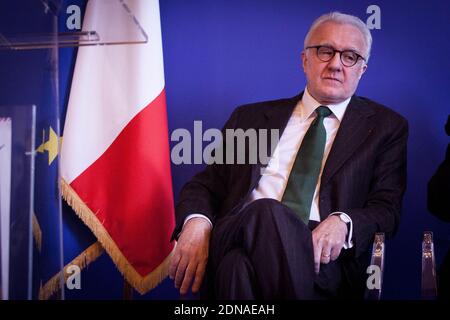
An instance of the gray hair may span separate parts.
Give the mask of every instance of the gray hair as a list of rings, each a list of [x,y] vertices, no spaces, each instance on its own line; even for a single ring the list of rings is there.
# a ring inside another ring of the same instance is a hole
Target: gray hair
[[[355,16],[338,12],[332,12],[323,15],[316,19],[311,26],[305,38],[304,43],[304,47],[306,47],[314,31],[321,25],[326,22],[332,22],[340,24],[348,24],[354,26],[359,29],[363,36],[366,46],[366,62],[368,62],[371,50],[372,42],[372,37],[370,31],[364,22]]]

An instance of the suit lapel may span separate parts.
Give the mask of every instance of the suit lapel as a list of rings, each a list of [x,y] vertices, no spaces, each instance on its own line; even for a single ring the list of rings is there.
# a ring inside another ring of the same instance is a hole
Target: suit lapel
[[[338,170],[353,154],[362,143],[366,140],[373,128],[373,124],[369,118],[374,112],[364,101],[354,96],[353,96],[348,106],[345,114],[336,136],[323,171],[321,182],[322,187],[326,185]]]
[[[268,129],[268,139],[270,142],[270,129],[279,129],[279,139],[281,136],[297,103],[303,97],[303,92],[298,95],[290,99],[284,101],[278,105],[273,106],[269,109],[265,110],[264,114],[265,118],[265,123],[256,129]],[[258,160],[258,163],[251,166],[252,173],[251,174],[251,182],[249,186],[248,194],[255,188],[261,176],[261,169],[268,164],[263,165]],[[267,150],[271,150],[270,148]]]

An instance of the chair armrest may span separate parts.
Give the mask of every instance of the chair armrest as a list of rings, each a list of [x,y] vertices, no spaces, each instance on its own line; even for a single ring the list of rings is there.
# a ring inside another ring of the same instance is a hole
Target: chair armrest
[[[435,258],[434,252],[433,233],[429,231],[426,231],[423,233],[422,250],[421,291],[422,299],[437,299],[437,283],[436,279]]]

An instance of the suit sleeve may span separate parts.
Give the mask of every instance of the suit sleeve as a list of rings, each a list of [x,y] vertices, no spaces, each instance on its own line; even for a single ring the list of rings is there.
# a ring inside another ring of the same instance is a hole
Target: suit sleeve
[[[406,188],[406,169],[408,126],[406,119],[400,118],[400,121],[390,121],[390,133],[374,156],[376,157],[373,171],[371,177],[370,188],[364,208],[352,208],[344,210],[351,218],[353,222],[353,242],[355,255],[359,256],[367,251],[367,249],[373,241],[374,234],[377,232],[384,232],[387,237],[393,236],[399,226],[402,199]]]
[[[197,174],[188,182],[184,185],[181,191],[179,200],[176,207],[176,226],[171,239],[177,238],[182,229],[184,221],[188,215],[193,213],[198,214],[202,214],[209,218],[214,224],[214,219],[219,211],[228,192],[228,181],[230,165],[224,164],[214,164],[216,163],[207,166],[204,170]],[[240,108],[237,108],[232,114],[222,129],[222,137],[225,138],[225,130],[235,128],[239,118]],[[223,154],[223,163],[225,163],[226,147],[224,147]],[[222,146],[226,146],[226,142],[222,142]]]

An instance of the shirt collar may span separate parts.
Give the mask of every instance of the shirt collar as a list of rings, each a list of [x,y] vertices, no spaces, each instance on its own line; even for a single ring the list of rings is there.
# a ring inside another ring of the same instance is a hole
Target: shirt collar
[[[310,94],[306,86],[302,98],[296,108],[302,120],[306,120],[308,118],[313,114],[317,107],[322,105],[314,99]],[[344,114],[351,99],[351,96],[349,98],[337,104],[330,105],[326,105],[332,112],[335,117],[341,122],[343,118]]]

